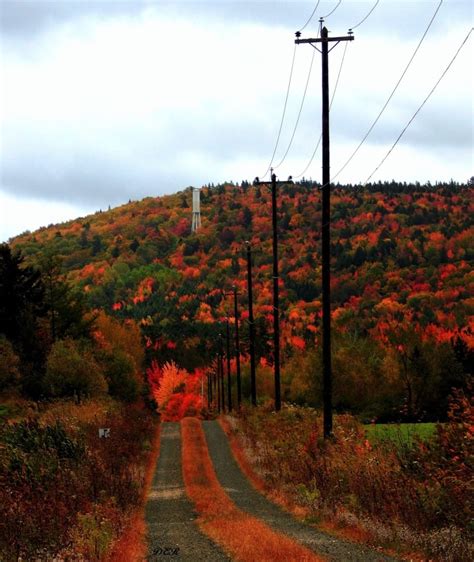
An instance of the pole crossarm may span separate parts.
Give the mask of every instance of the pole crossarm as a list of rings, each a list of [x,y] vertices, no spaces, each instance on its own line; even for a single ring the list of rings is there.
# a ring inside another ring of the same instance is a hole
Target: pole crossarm
[[[264,181],[255,181],[254,184],[256,186],[261,186],[272,187],[272,182]],[[276,183],[279,188],[279,186],[290,185],[290,184],[294,185],[294,181],[293,180],[290,180],[286,181],[277,181]]]
[[[347,35],[349,36],[329,37],[321,37],[317,38],[299,39],[300,38],[295,39],[295,44],[300,44],[324,43],[335,42],[346,41],[350,41],[354,40],[354,35]]]

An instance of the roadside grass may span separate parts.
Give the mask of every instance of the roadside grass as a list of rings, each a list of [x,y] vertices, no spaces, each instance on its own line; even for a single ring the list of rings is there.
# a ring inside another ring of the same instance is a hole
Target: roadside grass
[[[144,480],[142,495],[140,499],[140,504],[129,518],[129,522],[113,545],[106,559],[106,562],[141,562],[146,559],[147,553],[145,514],[145,509],[148,495],[151,485],[159,456],[160,446],[160,425],[158,425],[150,450]]]
[[[323,440],[322,419],[315,410],[288,406],[276,414],[267,408],[245,408],[229,425],[246,455],[252,471],[257,473],[260,487],[262,479],[268,490],[277,490],[288,497],[288,505],[295,504],[306,510],[306,518],[331,523],[335,529],[355,528],[363,531],[361,538],[412,557],[417,552],[431,559],[446,562],[474,560],[474,543],[472,539],[472,459],[474,411],[472,396],[458,391],[451,401],[448,423],[415,425],[406,427],[390,426],[369,437],[366,429],[352,416],[336,416],[333,439]]]
[[[8,422],[0,425],[0,545],[0,560],[46,560],[55,559],[103,561],[113,543],[127,527],[129,519],[140,504],[146,465],[151,447],[150,443],[155,425],[152,415],[139,404],[124,406],[112,400],[86,402],[79,406],[70,401],[60,401],[26,408],[25,412],[8,413]],[[110,437],[102,440],[97,433],[100,427],[110,427]]]
[[[184,480],[187,492],[200,515],[198,523],[202,531],[231,555],[234,560],[242,562],[273,562],[277,560],[297,560],[303,562],[321,562],[323,559],[290,539],[274,531],[261,521],[244,513],[236,507],[219,483],[215,474],[209,454],[201,422],[194,418],[184,418],[181,423],[183,444],[182,451]]]

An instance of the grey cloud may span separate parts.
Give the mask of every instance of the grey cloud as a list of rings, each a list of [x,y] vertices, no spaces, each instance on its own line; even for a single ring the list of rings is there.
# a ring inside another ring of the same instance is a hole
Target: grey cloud
[[[55,26],[85,16],[92,16],[113,17],[124,14],[130,15],[139,13],[147,6],[147,2],[98,1],[50,0],[3,0],[0,4],[0,28],[3,33],[10,36],[23,37],[31,39],[35,34],[46,31]]]
[[[6,35],[31,39],[32,35],[49,30],[56,25],[89,16],[107,19],[123,15],[132,16],[139,15],[148,9],[174,16],[189,16],[218,24],[227,21],[255,22],[271,26],[276,25],[288,28],[290,33],[303,27],[311,14],[315,5],[311,2],[258,0],[239,1],[227,0],[195,1],[181,0],[168,1],[156,0],[75,0],[3,0],[0,4],[0,30]],[[357,31],[357,37],[385,32],[390,21],[390,34],[402,37],[423,31],[436,6],[436,2],[415,2],[407,0],[400,2],[381,2],[368,19]],[[372,0],[365,2],[344,2],[325,23],[331,31],[343,32],[359,23],[374,4]],[[469,1],[459,0],[450,2],[449,8],[443,6],[440,11],[439,18],[452,24],[464,20],[472,14]],[[336,4],[336,0],[322,2],[316,14],[304,32],[305,36],[315,33],[318,27],[318,18],[329,13]]]
[[[267,158],[272,147],[275,132],[259,126],[257,120],[227,119],[222,122],[211,122],[212,112],[198,116],[185,113],[157,116],[148,123],[145,133],[138,122],[133,128],[122,129],[120,125],[100,133],[91,130],[88,136],[75,140],[73,130],[68,137],[66,132],[58,129],[48,131],[31,129],[20,131],[9,131],[2,148],[2,161],[0,167],[0,186],[13,195],[99,206],[119,203],[131,197],[136,198],[180,189],[184,185],[201,182],[206,183],[220,174],[219,163],[248,156]],[[215,166],[201,173],[195,162],[188,163],[190,157],[199,159],[199,155],[208,162],[216,162]],[[247,170],[250,176],[255,170]]]

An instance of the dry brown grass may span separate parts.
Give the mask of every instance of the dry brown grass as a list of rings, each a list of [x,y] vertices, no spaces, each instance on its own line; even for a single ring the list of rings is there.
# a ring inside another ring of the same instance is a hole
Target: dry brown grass
[[[153,441],[146,469],[144,484],[139,507],[132,514],[128,524],[120,537],[115,543],[110,553],[107,558],[107,562],[142,562],[146,560],[147,550],[146,537],[145,508],[159,455],[160,445],[160,425],[158,425],[156,431]]]
[[[246,562],[273,562],[277,560],[293,560],[301,562],[320,562],[324,559],[286,537],[276,532],[259,520],[250,516],[238,509],[220,485],[215,474],[200,421],[194,418],[184,418],[181,423],[183,444],[182,452],[183,464],[183,474],[187,492],[200,515],[198,523],[204,533],[217,543],[237,561]]]
[[[77,404],[71,400],[63,400],[48,404],[45,410],[40,407],[38,411],[39,421],[43,424],[53,424],[57,421],[59,421],[73,427],[79,423],[84,424],[88,424],[103,420],[108,413],[114,411],[117,407],[116,403],[111,400],[104,399],[100,400],[91,399]]]

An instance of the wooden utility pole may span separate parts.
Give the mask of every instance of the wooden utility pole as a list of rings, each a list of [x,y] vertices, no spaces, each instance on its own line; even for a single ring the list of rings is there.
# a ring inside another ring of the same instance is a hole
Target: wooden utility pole
[[[273,269],[273,316],[274,332],[273,336],[274,350],[274,361],[275,411],[281,410],[281,392],[280,369],[280,330],[279,279],[278,252],[278,235],[277,212],[277,186],[285,185],[292,182],[291,177],[285,182],[277,181],[272,168],[271,182],[261,182],[255,177],[255,185],[270,185],[272,197],[272,231]]]
[[[277,185],[276,176],[272,171],[271,180],[272,186],[271,190],[272,196],[272,223],[273,239],[272,243],[273,251],[273,308],[274,330],[274,372],[275,394],[275,410],[278,411],[281,409],[281,393],[280,370],[280,333],[279,320],[280,316],[279,307],[279,279],[278,256],[278,240],[277,217],[277,204],[276,193]]]
[[[323,26],[320,38],[300,39],[300,32],[296,33],[295,44],[308,43],[322,53],[322,59],[322,310],[323,316],[322,320],[323,346],[323,391],[324,413],[324,438],[328,438],[332,433],[333,422],[332,417],[332,373],[331,350],[331,312],[330,289],[330,144],[329,111],[329,43],[333,41],[337,44],[342,41],[351,41],[355,38],[351,33],[347,36],[329,38],[327,28]],[[314,43],[321,43],[321,51],[315,47]],[[320,22],[321,26],[323,22],[321,18]]]
[[[228,404],[228,408],[229,414],[232,410],[232,396],[231,373],[231,362],[230,339],[230,326],[229,317],[226,320],[226,353],[227,375],[227,384]]]
[[[241,405],[242,394],[241,396],[241,376],[240,353],[239,326],[239,325],[238,296],[237,288],[234,284],[233,288],[234,302],[235,335],[235,348],[237,379],[237,395],[238,409]]]
[[[219,343],[218,366],[218,377],[219,399],[220,397],[219,404],[219,412],[225,412],[225,401],[224,378],[223,353],[223,338],[221,332],[219,335]]]
[[[208,409],[211,409],[212,405],[213,398],[212,395],[212,372],[208,371],[207,376],[207,384],[208,404]]]
[[[247,267],[247,282],[248,304],[248,312],[249,316],[248,320],[249,326],[249,343],[250,365],[251,395],[251,401],[253,406],[256,406],[257,402],[256,393],[256,376],[255,353],[255,331],[253,309],[253,297],[252,274],[252,268],[251,245],[249,241],[246,241]]]

